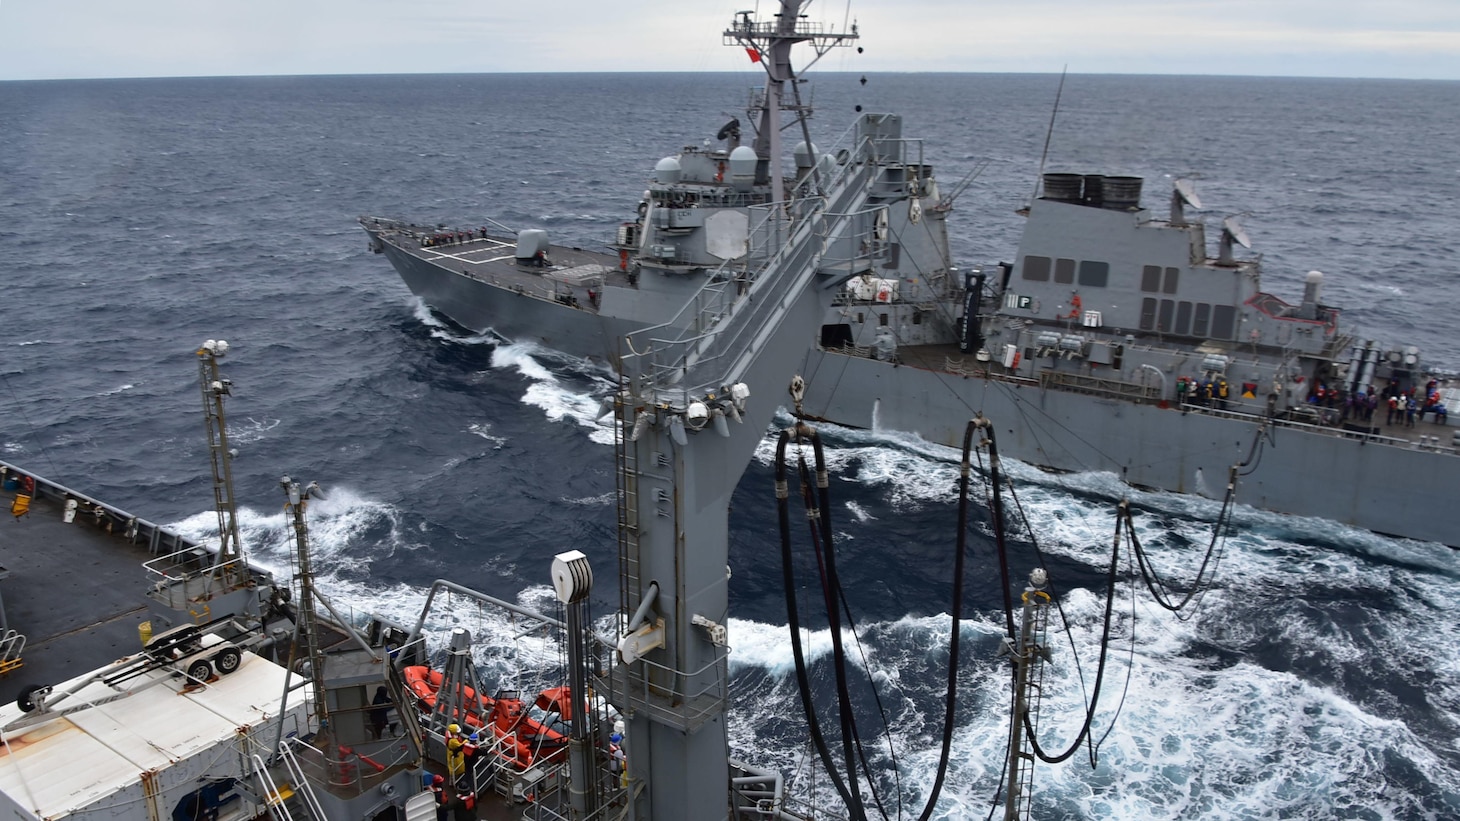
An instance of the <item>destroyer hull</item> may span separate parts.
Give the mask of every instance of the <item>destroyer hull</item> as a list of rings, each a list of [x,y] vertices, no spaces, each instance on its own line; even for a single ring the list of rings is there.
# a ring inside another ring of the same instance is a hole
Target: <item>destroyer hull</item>
[[[816,349],[808,332],[807,391],[803,407],[809,416],[854,428],[907,431],[933,443],[959,447],[967,420],[979,411],[997,423],[1002,454],[1041,468],[1066,472],[1108,471],[1130,485],[1220,499],[1230,467],[1248,458],[1261,417],[1254,412],[1178,409],[1040,387],[1036,382],[987,379]],[[1446,488],[1460,487],[1460,455],[1364,437],[1346,437],[1329,428],[1290,424],[1273,427],[1259,464],[1240,479],[1236,498],[1243,504],[1277,513],[1323,518],[1381,533],[1460,546],[1460,529],[1445,520]],[[548,291],[490,283],[406,252],[387,242],[382,249],[412,293],[459,325],[477,332],[491,331],[511,340],[530,340],[569,355],[616,365],[622,337],[646,324],[602,314],[579,305],[565,303]],[[1449,429],[1440,428],[1440,447],[1453,448]]]
[[[600,313],[596,309],[586,287],[575,289],[528,274],[519,275],[511,281],[494,282],[483,276],[452,270],[446,260],[427,260],[406,251],[372,233],[372,238],[413,294],[458,325],[477,333],[492,332],[513,341],[533,341],[566,354],[608,363],[617,362],[619,340],[627,333],[644,325]]]
[[[808,415],[851,427],[911,432],[930,442],[960,447],[967,419],[980,412],[996,424],[1001,454],[1038,467],[1065,472],[1109,471],[1130,485],[1221,499],[1230,467],[1249,458],[1262,417],[1255,413],[1145,404],[1041,387],[1038,383],[1005,381],[813,350],[807,362],[808,385],[803,408]],[[1236,493],[1237,502],[1273,512],[1327,519],[1384,534],[1460,546],[1460,531],[1448,514],[1454,487],[1460,486],[1460,457],[1454,454],[1448,434],[1437,447],[1362,436],[1303,424],[1275,423],[1256,463],[1244,469]],[[1426,425],[1445,434],[1454,429]]]

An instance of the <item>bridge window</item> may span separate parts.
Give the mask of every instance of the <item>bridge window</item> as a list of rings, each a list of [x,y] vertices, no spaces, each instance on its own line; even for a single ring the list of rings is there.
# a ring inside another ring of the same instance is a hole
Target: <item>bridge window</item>
[[[1154,293],[1159,292],[1161,283],[1162,271],[1160,266],[1147,265],[1142,268],[1142,277],[1141,292]]]
[[[1076,261],[1072,259],[1059,258],[1055,260],[1054,275],[1054,282],[1061,284],[1073,284],[1075,277],[1076,265]]]
[[[1209,303],[1197,303],[1195,309],[1192,330],[1192,334],[1199,337],[1204,337],[1208,336],[1211,307]]]
[[[1039,256],[1025,256],[1022,276],[1024,280],[1035,281],[1048,281],[1050,277],[1051,258]]]
[[[1085,260],[1080,262],[1079,271],[1079,285],[1085,287],[1106,287],[1108,281],[1109,263]]]
[[[1175,334],[1186,335],[1190,332],[1193,304],[1187,301],[1181,301],[1177,303],[1176,319],[1174,329]]]
[[[1143,331],[1151,331],[1155,329],[1156,308],[1158,300],[1154,298],[1143,298],[1142,303],[1139,328]]]
[[[1179,269],[1174,267],[1166,267],[1163,285],[1163,293],[1168,294],[1173,294],[1177,293],[1179,273]]]
[[[1212,326],[1210,337],[1229,340],[1234,337],[1235,329],[1235,308],[1230,305],[1214,305],[1213,310]]]

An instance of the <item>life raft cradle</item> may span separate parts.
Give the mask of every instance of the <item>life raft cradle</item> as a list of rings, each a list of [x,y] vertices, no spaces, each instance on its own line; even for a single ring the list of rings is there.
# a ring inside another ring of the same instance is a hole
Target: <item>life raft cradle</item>
[[[476,752],[487,751],[490,756],[521,771],[528,769],[539,759],[552,757],[567,747],[567,738],[528,715],[524,704],[515,691],[500,691],[496,697],[481,696],[470,686],[458,685],[462,704],[480,704],[481,711],[469,710],[463,715],[452,715],[450,719],[478,731],[490,729],[491,737],[487,744],[477,745]],[[443,672],[421,665],[405,667],[401,676],[417,702],[418,709],[425,718],[435,711],[440,689],[445,681]],[[571,718],[571,701],[564,686],[544,690],[535,702],[539,708]]]

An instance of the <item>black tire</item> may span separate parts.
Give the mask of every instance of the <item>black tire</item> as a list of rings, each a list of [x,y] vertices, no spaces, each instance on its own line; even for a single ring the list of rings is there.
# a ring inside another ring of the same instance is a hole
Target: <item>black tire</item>
[[[229,645],[219,652],[213,658],[213,666],[220,675],[225,675],[237,670],[241,663],[242,654],[238,647]]]
[[[198,659],[189,663],[187,669],[187,675],[192,679],[199,681],[206,681],[211,677],[212,669],[209,663],[206,659]]]
[[[34,711],[36,705],[32,698],[33,694],[40,690],[45,689],[43,685],[32,684],[24,686],[20,691],[16,700],[16,705],[24,712],[28,713]]]

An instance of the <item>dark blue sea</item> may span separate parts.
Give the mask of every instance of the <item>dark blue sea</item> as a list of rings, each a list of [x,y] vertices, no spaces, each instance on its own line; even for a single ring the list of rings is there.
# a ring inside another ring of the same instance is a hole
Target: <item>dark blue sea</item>
[[[592,418],[613,377],[593,364],[456,328],[418,305],[383,258],[368,253],[357,215],[546,228],[557,243],[601,245],[632,210],[657,160],[708,138],[744,104],[751,75],[511,75],[0,82],[0,456],[137,514],[204,538],[214,526],[195,349],[207,338],[229,341],[230,421],[246,546],[257,561],[288,572],[279,476],[320,482],[330,495],[311,509],[311,533],[326,587],[343,606],[412,621],[428,584],[438,577],[546,607],[550,556],[573,547],[589,553],[598,576],[597,614],[616,606],[613,445]],[[1460,817],[1460,562],[1448,547],[1388,539],[1327,522],[1241,510],[1211,588],[1192,617],[1180,621],[1123,585],[1109,673],[1096,722],[1098,753],[1035,769],[1033,816],[1045,819],[1443,819]],[[1145,176],[1147,206],[1163,210],[1173,175],[1194,178],[1210,225],[1239,213],[1265,266],[1265,289],[1296,301],[1308,269],[1325,272],[1325,298],[1376,339],[1414,343],[1433,367],[1460,371],[1454,324],[1460,297],[1460,83],[1307,79],[1069,76],[1054,125],[1044,170]],[[835,523],[865,659],[895,730],[870,752],[883,788],[914,818],[933,780],[949,625],[948,584],[955,530],[955,454],[896,432],[830,431]],[[859,106],[902,113],[945,187],[987,162],[949,218],[958,265],[1013,259],[1023,206],[1036,187],[1058,76],[826,75],[816,78],[814,139],[835,144]],[[1062,749],[1079,728],[1085,704],[1075,663],[1092,680],[1116,497],[1128,492],[1140,507],[1139,530],[1164,575],[1189,582],[1217,515],[1211,501],[1128,490],[1107,474],[1054,477],[1012,466],[1070,624],[1053,628],[1040,732],[1045,749]],[[732,510],[733,751],[830,793],[809,758],[786,644],[768,444],[742,480]],[[1002,604],[986,528],[977,529],[952,770],[937,818],[984,818],[999,784],[1008,708],[1007,664],[996,657]],[[493,674],[516,681],[556,654],[486,613],[460,621],[493,647]],[[824,624],[810,636],[822,683],[830,638]],[[1312,477],[1339,487],[1386,477]]]

